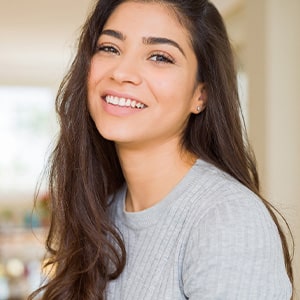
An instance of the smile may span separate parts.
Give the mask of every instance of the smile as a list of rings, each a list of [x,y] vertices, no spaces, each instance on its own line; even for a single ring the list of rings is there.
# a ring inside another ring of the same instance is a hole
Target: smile
[[[104,99],[105,99],[106,103],[123,107],[128,107],[141,109],[146,108],[146,105],[142,103],[135,100],[132,100],[128,98],[121,98],[114,96],[110,95],[106,95]]]

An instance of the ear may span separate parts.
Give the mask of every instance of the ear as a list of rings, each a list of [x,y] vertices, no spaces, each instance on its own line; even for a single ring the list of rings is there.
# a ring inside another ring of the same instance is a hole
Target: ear
[[[205,82],[204,84],[203,82],[198,84],[195,90],[192,103],[191,112],[195,114],[198,114],[204,110],[206,106],[207,100],[207,94]]]

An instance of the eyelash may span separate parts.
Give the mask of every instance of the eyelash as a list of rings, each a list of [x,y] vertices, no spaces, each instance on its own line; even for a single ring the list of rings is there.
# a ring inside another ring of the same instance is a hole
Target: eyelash
[[[119,53],[118,49],[115,49],[117,48],[111,45],[100,45],[98,46],[97,47],[97,52],[101,52],[110,53],[114,54],[119,55]]]
[[[165,54],[166,53],[162,53],[158,52],[159,53],[155,53],[150,56],[150,60],[154,61],[156,63],[162,63],[169,64],[167,63],[173,64],[175,63],[174,59],[170,56]],[[158,58],[158,60],[154,60],[151,58],[156,57]]]
[[[154,53],[148,58],[152,61],[158,64],[174,64],[175,62],[175,61],[171,56],[161,52],[156,52],[158,53]],[[99,52],[111,53],[116,55],[120,55],[120,53],[118,49],[115,46],[111,45],[99,45],[96,50]],[[156,59],[155,60],[152,58],[156,57]]]

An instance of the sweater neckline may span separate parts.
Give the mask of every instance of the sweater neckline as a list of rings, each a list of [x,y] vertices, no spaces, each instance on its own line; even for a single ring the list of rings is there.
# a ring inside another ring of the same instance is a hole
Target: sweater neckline
[[[144,229],[154,225],[158,223],[159,221],[164,219],[164,215],[168,214],[176,204],[179,201],[183,201],[184,195],[186,192],[190,192],[199,174],[196,170],[201,165],[206,163],[198,158],[195,163],[185,175],[169,193],[160,201],[151,207],[141,211],[135,212],[127,212],[125,209],[125,200],[126,196],[127,188],[126,184],[121,188],[117,195],[118,201],[117,216],[119,220],[127,226],[133,229]]]

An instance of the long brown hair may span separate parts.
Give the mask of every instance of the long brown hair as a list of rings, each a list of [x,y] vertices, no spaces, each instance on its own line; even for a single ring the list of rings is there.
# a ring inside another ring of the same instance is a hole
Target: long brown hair
[[[61,299],[66,300],[86,299],[93,300],[103,299],[106,286],[109,281],[118,277],[124,268],[126,260],[126,252],[121,236],[112,223],[108,215],[109,196],[118,190],[123,183],[124,179],[114,143],[103,138],[97,130],[87,108],[87,80],[91,59],[96,50],[96,43],[105,23],[113,11],[123,0],[101,0],[96,3],[95,8],[83,27],[76,56],[68,74],[64,79],[59,89],[56,101],[56,108],[60,124],[60,135],[50,160],[49,169],[49,190],[51,197],[51,207],[52,211],[51,224],[46,244],[48,252],[47,265],[53,267],[53,274],[42,287],[28,298],[33,299],[42,292],[42,299],[53,300]],[[208,0],[172,0],[139,2],[158,2],[170,6],[178,16],[180,21],[189,31],[198,62],[198,81],[205,82],[208,98],[206,108],[200,115],[191,115],[182,137],[182,147],[230,174],[259,196],[259,181],[254,157],[248,144],[241,117],[234,62],[231,48],[223,21],[218,11]],[[282,242],[287,272],[293,283],[290,254],[285,236],[272,207],[268,202],[261,198],[268,209],[277,226]]]

